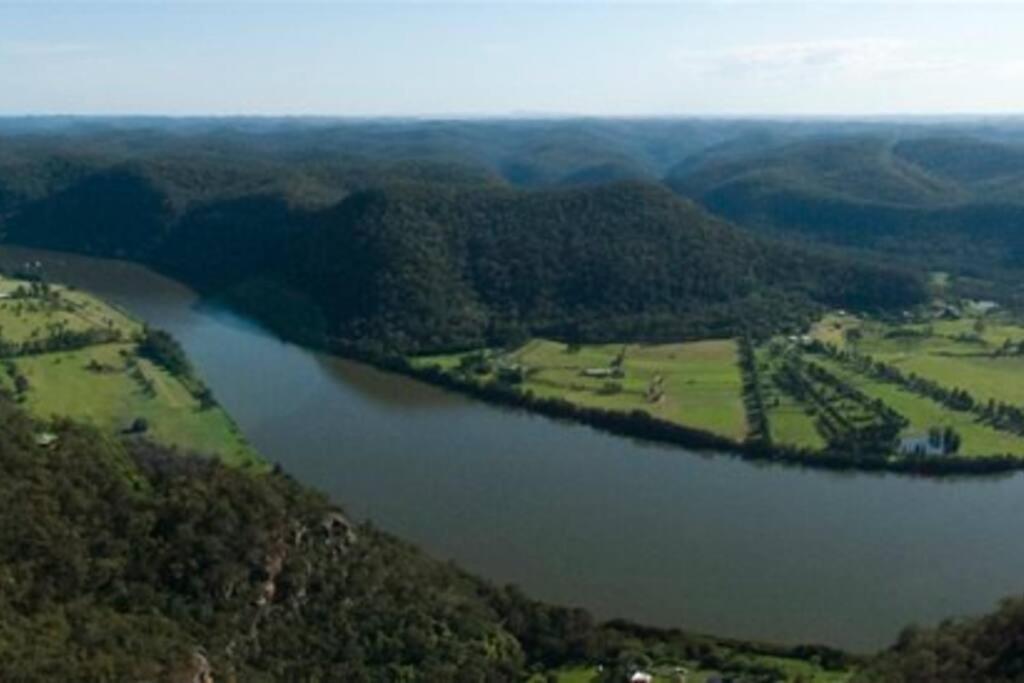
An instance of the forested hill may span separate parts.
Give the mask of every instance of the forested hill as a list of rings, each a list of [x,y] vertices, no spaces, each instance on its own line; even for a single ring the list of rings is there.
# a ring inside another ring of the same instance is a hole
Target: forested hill
[[[399,347],[436,348],[498,342],[511,337],[540,334],[583,339],[666,338],[699,337],[749,329],[754,332],[801,324],[815,306],[894,307],[916,303],[924,293],[914,276],[821,253],[777,244],[741,232],[658,186],[634,182],[590,188],[537,192],[496,189],[446,190],[410,187],[360,193],[317,217],[313,228],[290,243],[285,281],[311,298],[332,324],[331,333],[347,339],[386,340]]]
[[[792,664],[817,672],[823,664],[840,671],[851,661],[841,653],[824,647],[776,647],[640,627],[620,622],[598,624],[583,610],[555,607],[529,600],[514,588],[499,588],[435,560],[367,524],[353,524],[339,509],[282,474],[257,474],[134,440],[118,440],[70,422],[37,424],[0,396],[0,494],[5,504],[0,526],[0,677],[5,681],[204,683],[269,683],[278,681],[520,683],[532,674],[566,666],[607,667],[606,683],[622,681],[628,668],[657,657],[731,673],[733,680],[754,683],[782,680]]]
[[[58,438],[56,444],[41,448],[35,439],[41,429],[0,398],[0,490],[5,504],[0,531],[0,674],[5,681],[158,681],[193,683],[208,665],[218,681],[520,681],[528,667],[548,658],[555,663],[583,655],[581,642],[592,634],[594,624],[584,612],[545,607],[471,577],[365,525],[355,525],[322,498],[281,475],[257,475],[137,442],[122,443],[70,423],[44,426]]]
[[[410,351],[499,343],[535,333],[586,340],[687,338],[739,332],[793,329],[805,323],[819,305],[858,308],[903,307],[923,298],[923,286],[911,275],[820,251],[784,245],[737,230],[659,185],[635,181],[546,190],[519,190],[446,166],[427,173],[423,164],[406,163],[378,175],[371,167],[343,182],[345,176],[317,175],[312,181],[307,167],[251,168],[168,160],[84,170],[79,164],[37,167],[39,188],[19,175],[21,195],[10,202],[0,224],[10,242],[135,259],[157,266],[211,294],[231,298],[296,338]],[[332,187],[343,200],[328,202]]]
[[[730,148],[717,155],[710,151],[697,162],[681,164],[667,174],[667,183],[682,194],[696,200],[711,211],[746,227],[814,238],[840,245],[880,250],[921,266],[988,277],[1003,271],[1018,273],[1024,262],[1024,145],[1015,139],[1006,141],[946,132],[939,129],[907,135],[827,136],[782,144]]]

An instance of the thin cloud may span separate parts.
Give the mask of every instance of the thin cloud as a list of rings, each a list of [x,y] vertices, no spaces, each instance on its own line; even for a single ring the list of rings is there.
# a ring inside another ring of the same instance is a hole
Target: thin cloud
[[[919,46],[907,41],[887,38],[865,38],[790,42],[758,44],[702,53],[685,53],[679,56],[680,63],[705,75],[762,78],[805,76],[874,78],[926,72],[949,72],[969,67],[966,62],[955,57],[931,55]]]

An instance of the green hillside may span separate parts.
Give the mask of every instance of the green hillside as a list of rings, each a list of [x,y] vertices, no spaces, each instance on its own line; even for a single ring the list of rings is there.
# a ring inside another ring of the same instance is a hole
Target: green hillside
[[[259,467],[263,463],[188,364],[172,339],[145,327],[121,311],[85,293],[50,284],[0,277],[0,391],[41,419],[65,417],[93,425],[105,435],[144,438],[164,446],[221,457],[232,464]],[[163,341],[170,355],[149,352],[153,338]],[[176,363],[167,361],[171,355],[179,357]]]
[[[888,258],[930,269],[948,270],[973,277],[999,281],[1004,296],[1020,298],[1015,283],[1024,261],[1024,239],[1018,227],[1024,218],[1024,145],[939,129],[863,137],[825,137],[756,149],[744,155],[705,156],[699,164],[680,164],[667,175],[666,182],[681,194],[693,198],[709,210],[752,229],[881,252]]]
[[[773,242],[737,230],[653,183],[620,183],[538,191],[515,190],[490,183],[459,184],[442,176],[429,183],[408,183],[393,175],[381,189],[353,190],[342,201],[320,208],[286,194],[260,193],[239,179],[237,186],[224,179],[221,168],[161,163],[104,168],[17,208],[3,221],[10,242],[136,259],[154,265],[213,295],[239,304],[293,338],[323,343],[325,335],[346,344],[414,350],[475,346],[532,333],[589,340],[694,338],[734,333],[741,329],[776,331],[806,324],[823,304],[857,308],[900,307],[920,300],[924,293],[917,277],[891,268],[881,268],[841,256]],[[223,184],[212,200],[203,179]]]
[[[904,306],[919,301],[924,293],[916,279],[907,273],[767,241],[743,233],[657,186],[627,183],[582,189],[539,192],[500,190],[441,191],[436,188],[409,187],[360,193],[318,218],[317,227],[291,242],[283,281],[307,295],[327,318],[332,336],[358,341],[372,338],[405,349],[479,346],[537,334],[586,340],[672,339],[717,336],[742,329],[777,330],[800,325],[820,305],[831,304],[860,308]]]

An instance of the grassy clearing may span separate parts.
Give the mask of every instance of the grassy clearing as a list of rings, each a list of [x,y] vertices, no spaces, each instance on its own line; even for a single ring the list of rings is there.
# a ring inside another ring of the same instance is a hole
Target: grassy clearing
[[[1009,433],[997,430],[978,422],[973,414],[948,409],[929,399],[915,394],[895,385],[861,375],[832,360],[816,357],[815,362],[825,367],[831,372],[872,397],[878,398],[911,421],[911,426],[904,431],[908,433],[925,433],[931,426],[942,427],[951,426],[961,435],[963,442],[960,450],[962,454],[978,456],[1002,454],[1024,455],[1024,439]]]
[[[0,334],[6,340],[17,343],[44,338],[57,326],[76,333],[94,329],[111,329],[119,331],[126,340],[141,330],[141,325],[118,310],[86,294],[51,285],[50,289],[57,296],[53,301],[35,297],[0,299]],[[7,294],[24,285],[8,279],[0,278],[0,292]]]
[[[772,441],[778,444],[817,450],[823,449],[827,444],[818,431],[813,416],[809,415],[805,406],[789,397],[776,392],[777,399],[769,401],[767,409]]]
[[[877,354],[877,359],[896,366],[906,373],[912,373],[931,379],[949,387],[957,387],[965,389],[978,399],[985,401],[992,399],[1018,405],[1024,404],[1024,358],[943,357],[930,354],[901,354]]]
[[[904,325],[894,325],[877,322],[858,323],[861,338],[848,345],[879,361],[899,367],[905,374],[914,373],[948,387],[965,389],[977,399],[984,401],[991,399],[1018,405],[1024,404],[1024,356],[998,356],[997,352],[1004,344],[1024,341],[1024,327],[1011,321],[986,318],[980,327],[977,317],[965,317],[955,320],[940,320]],[[834,330],[831,323],[822,323],[823,327]]]
[[[559,342],[534,340],[510,355],[510,360],[530,368],[522,387],[539,396],[562,398],[581,405],[621,411],[643,410],[662,419],[740,439],[746,436],[747,428],[741,393],[742,379],[738,368],[736,343],[730,339],[659,345],[584,345],[576,349]],[[610,368],[621,353],[623,377],[587,377],[585,371]]]
[[[867,377],[822,354],[807,355],[812,339],[859,352],[950,388],[964,389],[981,402],[991,399],[1018,406],[1024,405],[1024,326],[999,315],[966,314],[946,320],[947,310],[939,308],[906,313],[899,322],[887,322],[836,311],[825,316],[802,338],[775,339],[756,350],[762,398],[773,443],[816,451],[824,450],[830,440],[836,448],[850,448],[850,439],[881,439],[882,449],[889,436],[875,436],[902,416],[911,422],[902,436],[925,434],[932,428],[952,427],[962,439],[960,454],[975,456],[1010,454],[1024,457],[1024,437],[983,424],[974,413],[956,411],[893,384]],[[510,368],[522,373],[521,389],[543,398],[559,398],[578,405],[622,412],[642,410],[658,418],[741,440],[748,434],[737,345],[732,339],[659,345],[603,344],[573,346],[537,338],[510,353],[490,351],[422,357],[412,360],[418,366],[435,365],[479,382],[493,381]],[[810,394],[776,386],[784,357],[797,352],[867,396],[861,398],[821,384]]]
[[[929,312],[919,311],[902,322],[887,322],[830,314],[813,327],[810,335],[817,340],[869,356],[875,360],[897,368],[905,375],[914,374],[948,388],[966,390],[978,403],[992,400],[1018,406],[1024,405],[1024,345],[1024,325],[1001,313],[981,314],[968,302],[957,306],[938,305]],[[909,431],[925,432],[930,426],[951,426],[963,436],[961,453],[971,455],[1003,454],[1024,455],[1024,438],[980,424],[973,414],[949,410],[926,398],[915,395],[896,386],[854,375],[848,369],[829,362],[828,367],[844,377],[852,377],[854,385],[882,400],[914,423]]]
[[[174,377],[144,359],[136,359],[138,373],[152,382],[154,391],[148,392],[126,364],[126,359],[132,359],[133,347],[127,344],[108,344],[75,351],[35,355],[16,359],[14,364],[30,383],[24,399],[25,405],[32,413],[41,417],[64,416],[90,423],[106,432],[113,433],[124,431],[138,418],[145,419],[149,426],[145,436],[158,443],[204,453],[215,453],[227,462],[240,464],[257,458],[226,413],[220,408],[201,409],[197,400]],[[104,370],[89,369],[91,365],[105,366]]]
[[[412,359],[414,365],[421,367],[436,365],[449,372],[457,372],[464,359],[485,354],[490,362],[487,370],[466,375],[482,382],[494,380],[496,365],[519,366],[527,370],[520,388],[542,398],[559,398],[579,405],[623,412],[642,410],[664,420],[725,435],[741,441],[747,434],[746,417],[742,399],[742,378],[737,362],[737,346],[733,340],[716,340],[662,345],[606,344],[571,346],[551,340],[535,339],[507,354],[487,351],[468,353],[423,356]],[[613,376],[611,370],[621,354],[621,376]],[[587,376],[589,371],[607,376]]]
[[[140,419],[146,426],[145,437],[164,445],[215,455],[230,464],[247,465],[261,462],[227,414],[217,406],[203,408],[193,392],[176,377],[137,354],[135,339],[143,326],[116,309],[84,293],[51,285],[45,295],[0,299],[0,335],[8,343],[44,341],[59,329],[80,332],[113,328],[121,333],[122,342],[93,344],[84,348],[16,356],[8,359],[28,384],[20,393],[6,370],[0,373],[0,388],[17,397],[31,413],[41,418],[68,417],[92,424],[109,435],[122,434]],[[0,293],[9,293],[23,285],[0,277]]]
[[[464,355],[463,353],[456,353],[452,354],[443,354],[416,356],[409,359],[412,366],[421,368],[432,366],[437,366],[448,372],[452,371],[459,367],[461,360]]]

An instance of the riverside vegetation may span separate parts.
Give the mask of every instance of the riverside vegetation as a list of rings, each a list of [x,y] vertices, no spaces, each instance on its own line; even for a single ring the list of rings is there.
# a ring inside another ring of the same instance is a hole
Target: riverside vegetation
[[[684,667],[700,675],[725,675],[744,681],[786,680],[795,672],[807,680],[833,681],[858,660],[833,649],[756,644],[614,622],[599,624],[583,610],[553,607],[530,600],[513,588],[500,588],[430,558],[368,525],[351,522],[344,512],[277,471],[262,466],[213,401],[181,349],[169,335],[145,327],[88,294],[35,280],[4,278],[0,310],[7,383],[0,395],[0,487],[7,505],[0,529],[0,569],[5,587],[0,598],[0,669],[5,680],[119,681],[124,680],[193,681],[212,674],[217,680],[456,681],[522,681],[538,674],[544,680],[575,670],[614,672],[642,666]],[[91,386],[91,400],[60,401]],[[203,429],[212,413],[219,429]]]
[[[225,456],[237,443],[228,430],[204,452],[158,444],[149,430],[112,430],[96,419],[90,424],[29,412],[27,401],[10,392],[0,395],[0,488],[7,504],[0,529],[0,570],[5,588],[0,597],[0,670],[6,680],[120,681],[263,681],[286,680],[363,681],[543,681],[615,683],[637,670],[651,671],[658,681],[811,682],[1006,679],[1014,676],[1013,649],[1023,625],[1019,603],[1010,600],[992,617],[906,631],[893,647],[873,657],[853,656],[828,647],[770,645],[640,626],[622,621],[596,622],[585,610],[556,607],[531,600],[512,587],[498,587],[428,557],[367,523],[353,523],[338,507],[279,472]],[[136,323],[90,296],[51,285],[5,280],[14,319],[29,323],[14,307],[32,305],[82,332],[100,320],[104,328],[139,334],[136,353],[169,370],[191,368],[180,349],[167,335],[138,330]],[[669,346],[650,357],[653,363],[673,354],[684,364],[705,357],[721,362],[703,381],[734,384],[736,345],[715,343],[691,349]],[[33,324],[11,331],[6,352],[21,360],[22,344],[67,345],[33,333]],[[565,352],[548,344],[534,344],[524,352],[534,357]],[[74,373],[49,377],[57,387]]]
[[[1020,384],[1012,379],[1024,375],[1024,328],[1015,317],[984,302],[937,302],[889,317],[857,316],[844,311],[828,313],[804,333],[752,341],[750,337],[664,344],[576,344],[537,339],[510,349],[498,348],[412,358],[412,369],[444,373],[458,385],[484,391],[517,393],[528,405],[549,406],[556,401],[599,413],[583,413],[583,419],[599,424],[612,421],[601,414],[616,414],[633,420],[632,434],[658,436],[657,422],[688,429],[664,435],[689,446],[721,447],[730,442],[754,456],[794,459],[806,464],[838,465],[905,468],[937,473],[945,471],[987,471],[1024,466],[1024,415]]]

